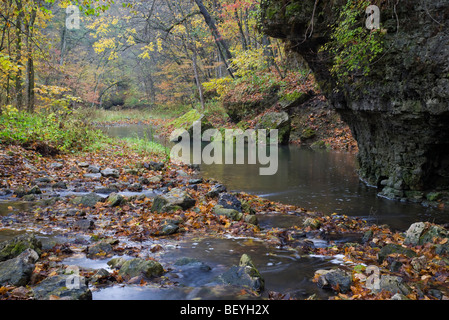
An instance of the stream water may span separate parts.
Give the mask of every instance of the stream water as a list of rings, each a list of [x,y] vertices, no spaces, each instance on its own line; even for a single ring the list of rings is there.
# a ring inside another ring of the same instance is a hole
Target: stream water
[[[205,178],[213,178],[223,183],[229,190],[242,191],[286,204],[296,205],[306,209],[329,214],[335,213],[358,217],[377,224],[387,224],[394,230],[405,230],[413,223],[419,221],[429,221],[437,223],[449,223],[449,212],[439,209],[425,206],[418,204],[395,201],[377,196],[377,190],[364,184],[357,175],[357,166],[355,155],[347,152],[316,150],[304,147],[291,145],[278,147],[278,170],[276,174],[264,176],[259,174],[260,164],[222,164],[200,165],[201,175]],[[127,137],[136,136],[141,138],[152,137],[152,131],[150,127],[142,125],[128,125],[111,127],[103,129],[110,135],[118,137]]]

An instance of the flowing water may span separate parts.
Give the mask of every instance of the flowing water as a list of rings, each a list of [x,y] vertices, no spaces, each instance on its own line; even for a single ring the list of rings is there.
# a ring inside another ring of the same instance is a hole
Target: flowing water
[[[346,152],[315,150],[303,147],[290,145],[278,147],[278,170],[276,174],[264,176],[259,174],[260,164],[213,164],[209,165],[201,164],[201,175],[205,178],[213,178],[223,183],[229,190],[242,191],[286,204],[296,205],[309,210],[330,214],[335,213],[364,218],[369,222],[389,225],[392,229],[405,230],[413,223],[419,221],[428,221],[438,223],[449,223],[449,212],[419,204],[408,203],[387,199],[377,196],[377,189],[368,186],[358,179],[355,155]],[[121,137],[137,136],[141,138],[152,137],[152,131],[149,126],[139,125],[131,125],[104,128],[106,132],[112,136]]]

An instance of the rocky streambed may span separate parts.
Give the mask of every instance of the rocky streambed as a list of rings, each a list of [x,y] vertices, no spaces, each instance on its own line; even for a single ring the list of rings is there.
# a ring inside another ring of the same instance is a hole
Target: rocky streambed
[[[201,178],[195,168],[163,161],[155,157],[135,153],[122,145],[96,153],[47,157],[16,146],[2,147],[0,154],[2,174],[1,182],[0,259],[0,294],[2,299],[306,299],[448,299],[448,233],[445,226],[424,222],[411,225],[409,230],[394,233],[386,226],[370,224],[363,220],[342,215],[325,215],[307,211],[300,207],[281,204],[241,192],[233,192],[217,181]]]

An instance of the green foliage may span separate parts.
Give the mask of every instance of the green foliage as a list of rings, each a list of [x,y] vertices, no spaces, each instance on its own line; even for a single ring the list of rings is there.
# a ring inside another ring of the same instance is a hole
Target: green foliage
[[[369,1],[363,0],[348,0],[345,6],[341,8],[338,20],[334,26],[330,41],[323,46],[321,50],[330,52],[334,59],[331,72],[336,78],[340,85],[351,81],[351,76],[358,75],[367,75],[371,70],[371,64],[374,60],[383,50],[382,29],[371,31],[365,28],[365,24],[364,15],[366,7],[370,5]]]
[[[100,130],[95,130],[81,118],[74,115],[68,118],[62,118],[53,112],[49,113],[43,112],[31,114],[27,112],[20,112],[16,109],[9,106],[3,108],[3,112],[0,116],[0,143],[18,144],[22,145],[42,142],[55,148],[63,152],[72,152],[86,150],[94,146],[98,147],[100,143],[108,141],[108,138],[102,134]]]

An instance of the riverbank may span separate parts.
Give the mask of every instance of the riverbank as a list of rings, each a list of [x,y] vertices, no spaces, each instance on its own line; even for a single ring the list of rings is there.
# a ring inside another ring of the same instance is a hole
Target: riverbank
[[[49,235],[54,234],[61,236],[61,242],[46,245],[28,266],[25,278],[14,285],[1,284],[2,299],[30,299],[89,298],[89,292],[117,284],[165,287],[177,287],[176,280],[166,276],[172,268],[172,264],[162,264],[167,242],[172,246],[186,238],[229,237],[256,239],[273,248],[283,248],[297,257],[329,257],[342,262],[334,272],[317,270],[316,277],[310,277],[309,281],[315,281],[335,299],[446,299],[449,270],[447,231],[444,227],[427,223],[414,226],[406,232],[393,232],[386,226],[371,225],[360,219],[337,215],[325,215],[307,211],[300,207],[280,204],[240,192],[234,193],[216,181],[202,179],[195,168],[169,162],[159,155],[141,154],[123,144],[113,144],[95,152],[71,154],[63,153],[45,157],[34,150],[27,150],[19,146],[1,146],[0,156],[2,174],[1,197],[6,209],[2,214],[1,230],[19,230]],[[81,254],[91,259],[108,262],[114,257],[123,256],[133,260],[145,270],[126,272],[116,266],[109,270],[79,268],[79,274],[91,284],[77,297],[49,289],[52,294],[38,295],[44,290],[41,285],[67,278],[65,259]],[[265,292],[246,286],[244,296],[276,299],[297,298],[288,292]],[[274,217],[295,217],[296,222],[283,227],[260,225],[259,219]],[[380,287],[376,289],[367,285],[369,266],[375,266]],[[18,257],[9,256],[1,266]]]

